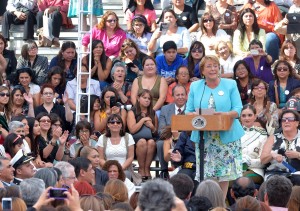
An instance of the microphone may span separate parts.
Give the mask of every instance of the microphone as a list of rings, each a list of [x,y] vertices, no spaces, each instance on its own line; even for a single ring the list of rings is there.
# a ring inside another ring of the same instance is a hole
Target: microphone
[[[202,110],[201,105],[203,96],[205,91],[206,86],[206,82],[205,80],[204,87],[201,97],[199,105],[199,115],[203,114],[202,113]]]

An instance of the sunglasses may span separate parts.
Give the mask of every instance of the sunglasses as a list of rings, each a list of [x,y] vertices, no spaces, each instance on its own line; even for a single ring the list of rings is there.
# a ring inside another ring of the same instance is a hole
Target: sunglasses
[[[297,121],[295,117],[285,117],[280,120],[283,122],[292,122]]]
[[[204,24],[205,23],[209,22],[213,22],[213,19],[203,19]]]
[[[106,22],[111,23],[116,23],[118,21],[115,19],[109,19],[111,20],[106,20]]]
[[[259,90],[263,90],[267,89],[263,86],[257,86],[252,89]]]
[[[51,123],[51,122],[50,118],[49,120],[47,119],[43,119],[38,122],[44,123],[49,122],[47,123]]]
[[[0,92],[0,96],[3,97],[5,96],[10,97],[10,94],[8,93]]]
[[[113,121],[115,120],[107,122],[110,124],[117,124],[118,125],[122,123],[119,121]]]
[[[283,72],[287,72],[289,69],[286,67],[279,67],[278,66],[277,71]]]
[[[201,48],[193,48],[191,51],[191,52],[196,53],[196,52],[203,53],[203,49]]]

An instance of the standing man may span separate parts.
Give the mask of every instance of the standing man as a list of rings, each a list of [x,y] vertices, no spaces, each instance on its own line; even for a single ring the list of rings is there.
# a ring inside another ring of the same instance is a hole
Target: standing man
[[[37,4],[37,0],[8,0],[6,10],[7,10],[4,14],[2,20],[2,33],[4,37],[8,42],[9,40],[9,32],[11,24],[19,25],[24,23],[24,27],[23,40],[33,40],[34,38],[34,26],[36,23],[36,14],[38,10]]]

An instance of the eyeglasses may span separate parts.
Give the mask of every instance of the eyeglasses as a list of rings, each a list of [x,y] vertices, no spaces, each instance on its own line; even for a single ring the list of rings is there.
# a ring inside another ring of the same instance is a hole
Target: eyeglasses
[[[201,48],[194,48],[190,51],[193,53],[200,52],[198,53],[203,53],[203,49]]]
[[[35,51],[39,48],[35,47],[33,47],[28,50],[29,51]]]
[[[284,72],[285,72],[289,70],[287,67],[277,67],[277,71]]]
[[[134,24],[134,27],[143,27],[145,25],[143,24]]]
[[[42,119],[38,122],[45,123],[51,123],[51,120],[49,119]]]
[[[117,21],[117,19],[109,19],[111,20],[106,20],[106,22],[111,23],[116,23]]]
[[[213,22],[213,19],[203,19],[204,24],[205,23],[209,22]]]
[[[265,90],[267,88],[263,86],[257,86],[252,89],[257,90]]]
[[[284,122],[292,122],[297,121],[295,117],[285,117],[281,119],[283,123]]]
[[[48,92],[43,93],[44,96],[51,96],[55,93]]]
[[[55,124],[52,124],[52,125],[57,127],[61,127],[61,124],[59,123]]]
[[[240,116],[244,118],[247,117],[252,117],[254,115],[252,114],[243,114]]]
[[[0,92],[0,96],[2,97],[7,96],[5,97],[10,97],[10,94],[8,93]]]
[[[81,130],[78,132],[82,133],[86,133],[84,134],[91,132],[88,130]]]
[[[122,123],[119,121],[113,121],[115,120],[107,122],[110,124],[117,124],[118,125]]]

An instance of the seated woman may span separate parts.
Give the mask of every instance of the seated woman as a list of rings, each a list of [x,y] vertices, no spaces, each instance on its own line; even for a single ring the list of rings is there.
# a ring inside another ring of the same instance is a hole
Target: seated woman
[[[267,95],[268,91],[268,84],[263,81],[259,79],[256,79],[252,81],[251,88],[251,93],[249,97],[250,99],[250,104],[253,105],[256,110],[257,118],[259,120],[263,127],[267,129],[268,135],[269,135],[273,134],[275,129],[279,128],[278,117],[278,110],[276,105],[274,102],[270,101]]]
[[[34,112],[33,99],[31,95],[32,94],[27,94],[25,90],[22,86],[17,86],[12,90],[11,95],[12,100],[11,101],[12,105],[11,103],[12,116],[17,116],[22,115],[34,117]]]
[[[127,8],[125,11],[125,16],[124,21],[126,21],[127,26],[127,30],[131,30],[132,28],[132,22],[135,16],[138,15],[144,15],[147,21],[147,25],[151,28],[151,31],[154,31],[156,28],[156,17],[157,19],[156,13],[151,0],[139,1],[133,0],[129,0],[129,3]]]
[[[184,55],[188,53],[191,43],[190,35],[188,30],[180,24],[175,13],[172,9],[165,9],[162,14],[162,19],[164,23],[168,23],[169,26],[166,33],[164,35],[160,29],[158,28],[156,29],[153,34],[149,43],[148,44],[148,50],[153,53],[156,53],[156,57],[158,55],[162,55],[163,53],[163,45],[166,41],[170,41],[171,40],[175,42],[177,46],[177,53]]]
[[[92,131],[91,135],[93,135],[92,139],[98,140],[99,136],[97,135],[101,132],[97,131],[95,131],[95,126],[94,120],[95,122],[95,116],[96,112],[100,110],[100,101],[99,96],[95,95],[90,95],[90,107],[88,107],[88,100],[81,102],[80,107],[80,112],[88,114],[88,115],[82,115],[80,118],[80,120],[88,120],[88,116],[89,114],[89,121],[91,125]],[[97,136],[98,136],[98,138],[96,138]]]
[[[117,90],[118,94],[118,101],[122,103],[123,104],[131,104],[130,98],[131,84],[132,83],[128,82],[125,80],[128,72],[127,73],[127,68],[123,62],[116,62],[113,66],[112,70],[111,71],[111,77],[113,81],[114,82],[110,85]]]
[[[66,28],[73,27],[71,20],[67,18],[68,9],[69,1],[65,2],[66,1],[59,1],[43,0],[38,2],[38,7],[39,11],[37,14],[37,28],[40,29],[43,27],[43,17],[46,13],[52,20],[52,34],[53,38],[51,47],[54,48],[58,48],[60,47],[59,38],[61,26],[65,24]],[[44,46],[43,43],[38,44],[40,47]]]
[[[72,80],[67,82],[66,89],[66,93],[68,96],[68,101],[67,101],[71,109],[71,110],[76,111],[76,104],[77,100],[80,100],[80,102],[83,100],[87,99],[87,95],[83,95],[82,94],[81,99],[77,99],[77,77],[76,77]],[[89,80],[89,78],[87,74],[83,74],[82,76],[81,74],[81,83],[80,85],[81,93],[88,93],[100,96],[101,93],[99,81],[92,79]],[[81,73],[82,71],[84,73],[89,71],[87,66],[86,65],[82,63],[81,69]]]
[[[281,60],[277,61],[274,67],[274,76],[275,80],[272,80],[269,84],[268,96],[269,96],[271,102],[275,102],[278,108],[281,109],[285,106],[286,101],[291,97],[291,92],[296,88],[300,87],[300,81],[293,77],[293,69],[289,62],[284,60]]]
[[[21,56],[18,58],[17,63],[17,69],[25,67],[27,67],[31,68],[34,73],[34,77],[33,80],[36,84],[41,85],[45,82],[47,76],[48,64],[48,59],[47,57],[38,55],[38,47],[35,41],[29,40],[22,47],[21,52]]]
[[[119,107],[117,103],[118,95],[118,93],[116,89],[112,87],[106,87],[101,94],[100,105],[100,110],[95,113],[94,118],[95,127],[95,131],[99,131],[102,135],[104,133],[106,129],[107,121],[110,115],[115,114],[119,114],[121,117],[124,124],[125,126],[126,122],[126,117],[127,113],[126,113],[125,109]],[[113,103],[115,104],[110,104]]]
[[[255,122],[257,117],[255,107],[251,105],[245,105],[242,110],[240,118],[241,123],[245,131],[245,135],[241,139],[242,148],[243,166],[243,176],[249,177],[257,184],[261,184],[264,179],[264,165],[261,163],[260,158],[262,151],[264,145],[267,139],[267,132],[263,128],[255,126]]]
[[[131,30],[128,31],[126,37],[127,35],[127,38],[132,40],[138,47],[141,52],[148,55],[152,54],[148,51],[148,47],[147,47],[152,35],[151,31],[150,33],[150,28],[147,24],[147,20],[146,20],[145,16],[141,15],[135,15],[132,20],[131,23]]]
[[[152,98],[153,98],[152,104],[155,111],[160,110],[160,109],[164,104],[167,92],[167,88],[168,86],[166,80],[158,75],[157,73],[156,62],[154,58],[152,57],[146,57],[143,61],[143,76],[136,78],[133,83],[131,91],[131,101],[133,105],[135,105],[137,101],[137,97],[140,92],[144,89],[146,89],[150,90]]]
[[[104,87],[111,82],[110,77],[109,79],[110,72],[112,65],[112,60],[105,54],[103,42],[100,40],[93,40],[92,43],[92,50],[91,59],[92,57],[91,64],[91,78],[98,81],[99,79],[101,85]],[[84,56],[82,60],[82,63],[89,67],[89,60],[90,56],[89,54],[85,56]]]
[[[54,97],[55,97],[55,101],[60,104],[63,104],[63,95],[65,91],[66,85],[65,75],[64,71],[61,67],[57,66],[54,66],[49,70],[48,75],[46,81],[46,83],[51,84],[54,88],[55,92]],[[42,102],[40,98],[40,100],[40,105]]]
[[[4,144],[3,142],[3,146],[4,148],[6,153],[6,157],[13,158],[19,150],[23,148],[23,137],[14,133],[10,133],[5,139]]]
[[[95,26],[92,30],[92,40],[102,40],[104,45],[104,50],[107,56],[111,58],[112,60],[120,55],[119,54],[119,53],[124,40],[126,39],[126,34],[121,28],[119,25],[119,19],[115,12],[109,11],[107,11],[102,17],[98,25]],[[90,38],[90,34],[86,34],[83,38],[82,40],[82,44],[86,50],[91,41]]]
[[[268,83],[273,79],[273,76],[271,68],[272,61],[272,57],[266,53],[263,49],[263,47],[262,43],[258,40],[255,39],[250,42],[249,47],[250,55],[247,56],[244,60],[248,65],[254,77],[256,77]]]
[[[0,35],[0,46],[1,44],[0,53],[0,67],[1,73],[3,73],[5,72],[9,81],[13,81],[13,80],[15,76],[14,74],[16,69],[17,64],[17,60],[15,56],[15,52],[12,50],[5,49],[8,47],[7,42],[7,41],[1,33]]]
[[[294,76],[298,79],[300,79],[300,59],[297,55],[298,50],[297,49],[295,42],[291,40],[285,40],[282,45],[281,48],[279,58],[281,60],[285,60],[289,62],[294,69]]]
[[[166,99],[166,103],[172,103],[174,102],[173,95],[173,88],[177,85],[181,85],[184,87],[185,87],[187,95],[188,95],[190,86],[191,84],[190,80],[191,76],[189,71],[187,67],[183,66],[181,66],[176,70],[175,75],[175,82],[169,85]]]
[[[257,22],[257,18],[254,11],[252,9],[248,8],[243,10],[240,15],[238,27],[234,32],[233,39],[233,45],[234,47],[233,52],[237,55],[244,57],[248,56],[250,54],[249,49],[249,43],[254,39],[258,39],[262,44],[262,46],[265,46],[265,32],[264,30],[259,28],[259,26]]]
[[[120,163],[128,178],[131,178],[130,171],[131,166],[134,158],[134,141],[131,134],[125,133],[125,129],[124,125],[120,116],[116,114],[113,114],[108,117],[106,128],[106,134],[101,135],[96,146],[99,152],[100,158],[100,165],[102,169],[106,161],[111,160],[116,160]]]
[[[77,59],[76,46],[74,42],[70,41],[67,41],[63,43],[59,52],[57,56],[53,57],[50,63],[49,68],[50,69],[55,66],[58,66],[63,69],[64,73],[64,77],[66,81],[69,81],[75,78],[76,74],[75,75],[75,71],[77,68]]]
[[[236,62],[233,68],[233,79],[236,81],[237,85],[243,105],[249,103],[250,99],[249,97],[251,89],[252,82],[254,77],[253,76],[248,65],[247,64],[244,60],[240,60]]]
[[[91,137],[92,134],[93,136],[91,124],[88,121],[84,120],[83,120],[76,123],[75,130],[76,138],[77,138],[76,142],[71,145],[69,150],[69,154],[71,158],[74,158],[80,147],[87,146],[95,147],[97,142],[93,139]]]
[[[231,38],[227,34],[223,29],[218,29],[218,27],[215,20],[211,14],[206,12],[202,15],[200,23],[200,30],[197,34],[196,36],[196,40],[202,42],[205,48],[205,54],[208,55],[215,55],[215,44],[220,40],[228,40]]]
[[[236,62],[240,59],[242,59],[238,56],[235,56],[233,53],[233,49],[232,42],[228,41],[225,41],[227,42],[220,40],[215,46],[216,55],[217,55],[220,61],[221,68],[220,77],[225,78],[232,78],[233,76],[233,68]]]
[[[134,139],[136,143],[136,154],[139,166],[138,172],[142,176],[144,181],[151,178],[150,171],[150,166],[154,156],[156,147],[155,140],[155,135],[157,131],[158,127],[158,119],[153,109],[152,102],[152,96],[150,91],[144,88],[138,95],[136,104],[134,108],[128,112],[127,123],[128,128],[130,133],[132,134]]]
[[[33,99],[33,106],[37,106],[39,101],[39,98],[40,86],[32,82],[34,75],[32,70],[31,69],[31,68],[26,67],[24,68],[18,69],[17,72],[14,84],[15,87],[17,87],[21,85],[25,90],[27,95],[31,95]]]
[[[8,134],[9,131],[8,124],[11,120],[11,116],[12,110],[11,106],[10,93],[9,88],[5,86],[0,86],[0,125],[1,123],[2,127],[0,127],[1,134],[0,135],[0,143],[3,143],[4,139]]]
[[[144,53],[140,52],[135,42],[129,39],[125,39],[121,49],[120,57],[119,60],[125,63],[126,63],[127,67],[126,81],[130,82],[131,84],[134,80],[134,79],[141,75],[143,75],[143,70],[142,63],[143,59],[147,56]]]
[[[118,179],[122,181],[123,181],[127,188],[129,198],[135,191],[135,187],[133,183],[127,178],[121,165],[117,160],[108,160],[104,163],[103,168],[103,170],[107,171],[109,179]]]
[[[62,124],[59,117],[54,118],[50,120],[50,115],[46,113],[39,113],[36,117],[40,124],[41,134],[38,141],[39,145],[40,154],[42,161],[47,162],[53,163],[54,159],[58,161],[59,161],[63,158],[65,145],[66,141],[68,137],[69,133],[68,131],[62,131],[62,127],[61,126]]]
[[[205,49],[204,45],[200,42],[198,41],[194,41],[191,45],[188,55],[184,60],[183,64],[188,67],[189,71],[191,72],[190,74],[191,76],[190,81],[192,82],[200,79],[201,77],[201,72],[200,67],[199,65],[201,60],[205,55]]]
[[[220,0],[215,3],[216,4],[212,4],[209,0],[206,5],[205,12],[207,12],[213,15],[213,16],[216,21],[216,25],[217,25],[219,29],[223,29],[226,33],[232,37],[233,33],[237,26],[237,16],[236,7],[233,5],[228,4],[226,0]]]
[[[294,185],[300,185],[300,176],[296,174],[289,174],[293,172],[292,168],[288,169],[283,163],[284,162],[288,164],[293,167],[296,171],[300,171],[300,160],[299,162],[300,154],[300,149],[299,132],[298,128],[299,124],[299,115],[296,111],[290,110],[284,110],[280,116],[281,122],[282,131],[270,136],[264,146],[261,156],[261,160],[262,164],[271,164],[267,169],[265,173],[265,179],[274,174],[284,175],[288,175]]]

